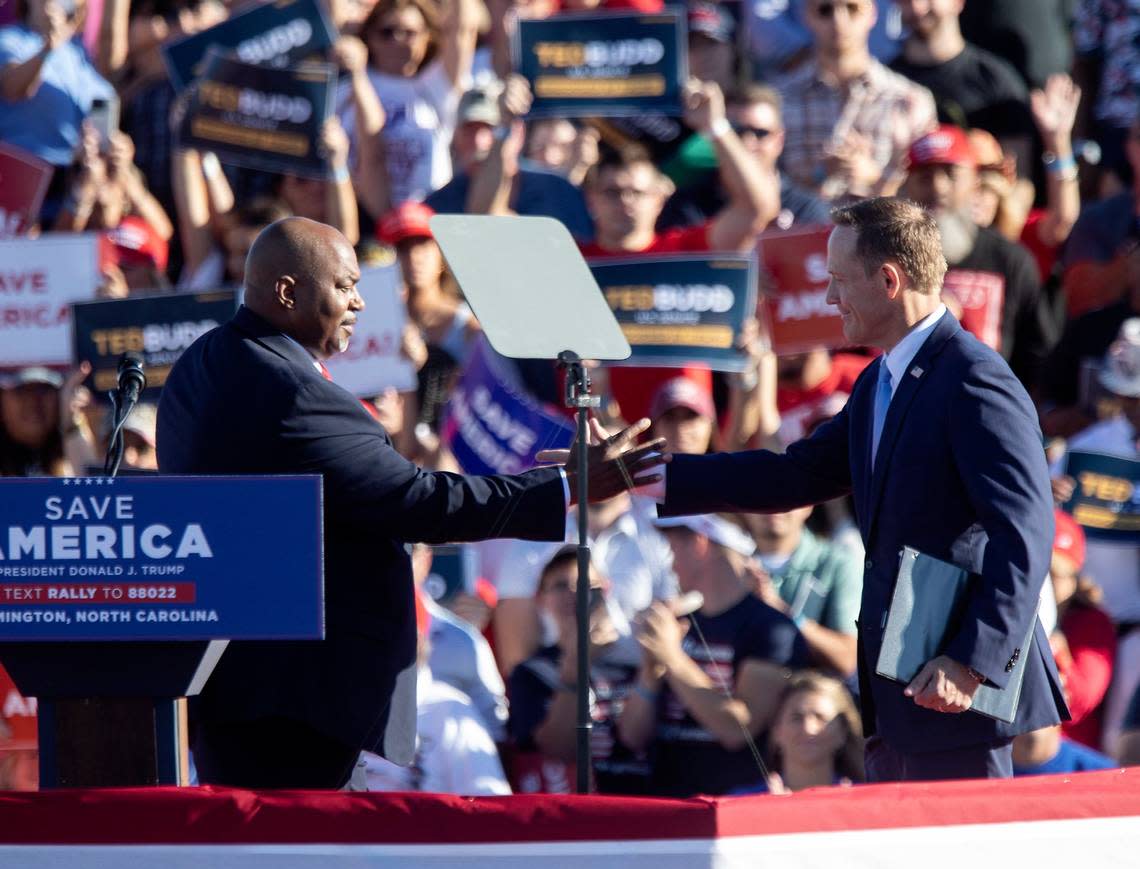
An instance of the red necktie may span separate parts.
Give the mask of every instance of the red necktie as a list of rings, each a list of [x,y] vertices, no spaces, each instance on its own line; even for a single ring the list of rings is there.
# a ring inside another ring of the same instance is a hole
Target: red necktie
[[[317,363],[320,372],[323,378],[331,382],[333,379],[330,373],[326,367],[322,362],[318,360]]]

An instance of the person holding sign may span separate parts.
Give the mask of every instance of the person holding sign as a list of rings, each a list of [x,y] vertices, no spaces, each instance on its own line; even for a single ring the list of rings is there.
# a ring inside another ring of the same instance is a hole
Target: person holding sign
[[[1101,472],[1078,473],[1072,469],[1077,456],[1110,461],[1114,459],[1136,463],[1140,457],[1140,317],[1126,320],[1103,360],[1098,378],[1100,386],[1119,407],[1119,411],[1079,432],[1068,441],[1066,454],[1054,467],[1054,491],[1079,520],[1081,501],[1124,501],[1124,511],[1112,515],[1119,521],[1135,517],[1134,508],[1129,512],[1129,497],[1123,497],[1118,488],[1131,484],[1133,491],[1137,482]],[[1140,684],[1140,576],[1140,546],[1126,534],[1118,531],[1115,537],[1101,530],[1087,542],[1086,569],[1104,591],[1103,606],[1117,626],[1119,641],[1113,682],[1105,702],[1103,747],[1113,754],[1131,694]]]
[[[458,542],[505,536],[554,541],[564,538],[566,506],[576,485],[577,466],[543,468],[515,476],[468,477],[423,471],[397,454],[388,437],[352,394],[332,383],[322,361],[347,349],[363,300],[355,288],[361,274],[351,244],[334,228],[295,216],[272,224],[255,239],[246,265],[244,304],[232,320],[201,337],[178,359],[164,387],[159,408],[157,439],[160,471],[174,474],[319,473],[324,477],[326,639],[319,643],[264,642],[231,644],[192,710],[194,759],[202,782],[251,787],[337,788],[346,784],[362,748],[404,765],[412,759],[415,733],[415,630],[412,574],[405,541]],[[660,441],[629,449],[648,424],[647,419],[592,447],[589,480],[591,498],[604,499],[661,476],[647,472],[660,458]]]
[[[780,512],[854,493],[866,554],[857,643],[869,781],[1011,776],[1011,738],[1068,719],[1057,670],[1039,622],[1029,648],[1019,647],[1036,615],[1040,590],[1049,565],[1053,531],[1053,505],[1037,416],[1029,397],[1002,358],[965,332],[939,299],[946,263],[935,218],[911,201],[877,197],[832,212],[836,227],[828,241],[829,302],[839,308],[847,340],[886,351],[858,378],[849,401],[837,415],[781,454],[761,450],[705,456],[673,456],[658,513],[665,517],[717,511]],[[973,576],[963,612],[940,651],[907,686],[876,675],[884,628],[903,545],[967,569]],[[981,683],[1004,689],[1016,662],[1025,658],[1019,706],[1011,724],[977,714],[964,715]]]

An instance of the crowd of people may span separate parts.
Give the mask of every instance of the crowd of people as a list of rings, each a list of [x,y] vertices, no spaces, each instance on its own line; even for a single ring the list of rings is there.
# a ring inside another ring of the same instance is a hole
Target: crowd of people
[[[99,298],[240,287],[252,239],[271,222],[292,214],[335,226],[357,249],[362,265],[399,262],[408,322],[401,350],[418,370],[417,390],[361,396],[400,452],[426,468],[458,470],[441,428],[452,387],[482,333],[432,237],[433,213],[537,214],[562,221],[590,259],[682,252],[747,252],[784,230],[829,223],[830,208],[867,196],[904,195],[936,216],[948,265],[943,301],[969,331],[1002,355],[1037,403],[1058,508],[1080,484],[1066,472],[1074,450],[1140,460],[1140,42],[1140,12],[1112,0],[796,0],[751,4],[689,0],[688,70],[682,117],[528,118],[532,89],[512,68],[511,37],[518,20],[574,11],[660,11],[662,0],[330,0],[324,8],[339,37],[325,59],[339,69],[336,109],[319,136],[327,178],[275,175],[232,165],[181,143],[171,122],[180,98],[159,53],[162,45],[217,25],[244,5],[216,0],[19,0],[0,9],[13,19],[0,28],[0,139],[55,166],[35,233],[99,231],[108,238]],[[590,673],[578,673],[574,548],[512,540],[470,544],[477,580],[438,602],[430,596],[433,548],[411,543],[419,605],[418,743],[411,768],[363,754],[351,787],[464,793],[569,792],[575,780],[575,693],[584,678],[590,687],[592,786],[601,793],[679,796],[789,791],[862,780],[856,633],[865,558],[852,504],[844,500],[779,514],[658,519],[653,499],[632,492],[590,507]],[[1140,763],[1140,544],[1089,535],[1061,509],[1040,610],[1073,720],[1016,738],[1013,759],[1018,775]],[[747,323],[739,346],[747,367],[732,375],[702,367],[597,369],[602,420],[613,425],[647,416],[673,453],[787,447],[839,411],[872,354],[862,348],[819,346],[793,356],[772,354],[763,322]],[[0,381],[0,475],[76,476],[101,464],[107,433],[106,408],[84,386],[87,367],[9,369]],[[154,406],[140,405],[126,425],[124,467],[156,469]],[[553,366],[521,361],[516,372],[536,401],[558,408],[562,396]],[[119,128],[102,137],[88,120],[94,105],[111,97],[122,106]],[[5,784],[27,786],[27,767],[11,749],[0,760]]]

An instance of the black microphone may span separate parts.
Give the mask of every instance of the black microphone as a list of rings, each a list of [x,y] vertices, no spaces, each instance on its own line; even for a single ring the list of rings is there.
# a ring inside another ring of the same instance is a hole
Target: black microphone
[[[133,353],[126,353],[121,357],[118,368],[118,387],[123,399],[124,406],[133,404],[137,402],[140,394],[146,387],[146,379],[143,369],[141,357]]]

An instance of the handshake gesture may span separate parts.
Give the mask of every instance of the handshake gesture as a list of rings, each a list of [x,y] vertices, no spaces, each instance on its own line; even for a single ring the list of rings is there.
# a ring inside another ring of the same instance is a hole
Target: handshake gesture
[[[637,437],[648,429],[651,423],[649,419],[643,419],[612,435],[592,416],[589,426],[587,483],[590,502],[594,503],[606,500],[628,490],[662,481],[663,473],[653,471],[670,460],[671,454],[663,453],[664,439],[658,438],[640,446],[636,446]],[[556,462],[565,464],[571,505],[577,503],[578,468],[577,440],[567,450],[543,450],[535,457],[541,462]]]

